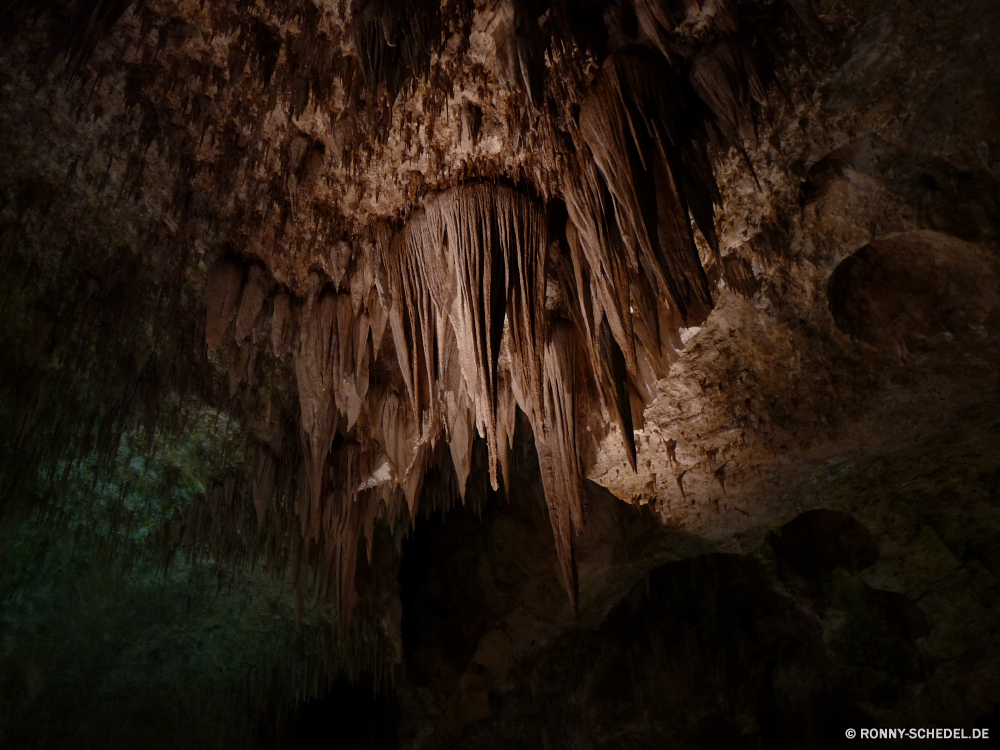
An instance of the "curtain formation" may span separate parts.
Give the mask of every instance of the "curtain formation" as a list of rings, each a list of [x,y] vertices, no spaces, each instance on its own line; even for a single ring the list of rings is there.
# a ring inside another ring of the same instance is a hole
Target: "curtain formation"
[[[466,497],[477,435],[483,439],[490,484],[511,491],[511,457],[517,409],[525,414],[534,436],[561,573],[571,604],[579,606],[573,540],[586,522],[582,458],[611,432],[619,434],[630,466],[636,467],[635,431],[681,346],[678,329],[699,325],[714,306],[708,265],[728,279],[714,224],[721,198],[711,162],[720,149],[734,148],[747,162],[766,106],[773,42],[759,32],[759,10],[725,0],[635,0],[625,3],[478,3],[374,0],[353,11],[337,4],[335,24],[308,2],[285,19],[276,5],[244,18],[207,3],[200,18],[157,29],[153,4],[80,0],[71,7],[87,23],[67,24],[56,3],[48,12],[18,1],[0,7],[10,29],[46,16],[53,57],[63,54],[70,76],[85,77],[88,58],[117,24],[126,22],[160,41],[129,69],[121,101],[137,113],[139,148],[155,150],[175,176],[171,233],[188,248],[181,256],[157,244],[147,259],[160,276],[158,314],[165,320],[185,303],[188,286],[202,287],[204,343],[195,365],[162,367],[164,342],[148,344],[158,378],[140,391],[148,403],[195,380],[197,367],[224,368],[229,412],[278,410],[280,377],[291,381],[298,411],[271,419],[273,434],[255,436],[240,474],[209,486],[167,548],[200,545],[283,560],[285,546],[299,591],[310,585],[339,603],[343,623],[350,623],[358,554],[373,555],[375,519],[415,518],[434,492]],[[330,189],[330,170],[362,180],[380,143],[406,142],[418,129],[427,145],[411,146],[419,159],[438,158],[435,128],[455,131],[470,154],[501,121],[515,136],[495,141],[489,163],[467,161],[459,172],[413,175],[407,208],[379,216],[377,190]],[[176,94],[183,80],[161,87],[155,71],[188,63],[178,52],[198,23],[214,24],[228,48],[225,68],[191,75],[191,92]],[[440,70],[465,54],[495,86],[501,112],[456,79],[446,83]],[[130,154],[118,195],[138,198],[154,167]],[[307,266],[279,247],[284,237],[310,238],[323,249]],[[336,106],[343,110],[326,136],[291,122]],[[198,275],[191,250],[201,234],[225,234],[208,254],[208,272]],[[451,456],[455,487],[424,488],[426,472],[441,469],[442,456]],[[367,207],[362,225],[334,215],[348,197]],[[288,142],[273,152],[268,139],[276,121],[288,130]],[[208,172],[192,155],[198,147],[219,155]],[[818,25],[808,1],[789,4],[811,26]],[[17,446],[31,426],[27,417],[4,439]],[[170,338],[170,361],[183,358],[188,341]],[[550,142],[545,153],[527,147],[540,132]],[[280,178],[261,179],[261,171],[280,161]],[[200,217],[209,197],[226,209]],[[421,111],[403,108],[406,98],[422,97]],[[144,408],[153,430],[161,404]],[[260,543],[249,544],[248,522],[257,524]],[[516,170],[506,162],[514,151],[526,154]],[[179,105],[190,130],[172,124]],[[72,417],[56,415],[60,436]],[[261,101],[266,117],[250,117]],[[229,113],[225,128],[211,119]]]

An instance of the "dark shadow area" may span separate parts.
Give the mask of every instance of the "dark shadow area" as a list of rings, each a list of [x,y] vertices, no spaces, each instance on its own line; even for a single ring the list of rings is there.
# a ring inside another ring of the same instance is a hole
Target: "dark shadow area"
[[[262,723],[259,748],[269,750],[395,750],[399,747],[398,734],[398,710],[395,699],[386,690],[375,692],[369,684],[356,684],[342,681],[335,684],[320,698],[304,703],[279,721],[275,730],[270,730]]]
[[[982,346],[974,332],[985,323],[998,298],[995,261],[982,249],[950,236],[933,232],[921,231],[892,236],[863,247],[842,261],[831,275],[828,285],[829,309],[838,328],[856,340],[871,343],[890,354],[900,354],[939,346],[945,341],[968,339]]]
[[[879,712],[893,710],[931,685],[917,642],[931,635],[931,627],[921,605],[900,593],[872,588],[857,573],[877,561],[879,542],[859,521],[848,514],[821,509],[800,514],[768,539],[755,555],[708,554],[661,566],[649,572],[596,629],[571,628],[545,649],[529,655],[517,666],[513,689],[495,690],[490,696],[491,716],[468,724],[454,748],[586,747],[602,749],[680,747],[708,750],[735,748],[851,748],[847,729],[880,728]],[[953,740],[921,741],[905,739],[894,747],[952,747]],[[979,716],[974,726],[984,728],[996,723],[996,712]]]

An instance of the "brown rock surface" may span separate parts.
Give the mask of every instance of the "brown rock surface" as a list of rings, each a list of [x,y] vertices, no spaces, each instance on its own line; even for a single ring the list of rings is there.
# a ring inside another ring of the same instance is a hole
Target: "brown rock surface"
[[[0,4],[0,445],[0,540],[29,518],[69,528],[68,488],[85,464],[97,489],[122,455],[150,461],[204,429],[202,414],[236,433],[225,469],[199,479],[183,509],[162,513],[133,547],[111,545],[109,559],[204,560],[240,571],[260,565],[290,580],[300,617],[312,600],[333,605],[352,676],[390,674],[402,747],[836,747],[846,726],[968,726],[993,720],[1000,705],[998,490],[1000,471],[1000,50],[1000,8],[993,3],[687,0],[400,0],[301,2],[14,0]],[[132,531],[128,483],[104,520],[79,527]],[[322,694],[320,677],[294,699]],[[279,731],[261,745],[294,742]]]

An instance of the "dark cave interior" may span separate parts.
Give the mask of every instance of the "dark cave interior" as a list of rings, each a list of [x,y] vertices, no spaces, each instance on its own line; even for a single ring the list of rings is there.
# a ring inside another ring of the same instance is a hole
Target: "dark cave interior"
[[[1000,734],[1000,52],[1000,4],[987,0],[0,0],[0,748],[77,750],[131,748],[422,750],[848,748],[858,742],[909,748],[985,747]]]

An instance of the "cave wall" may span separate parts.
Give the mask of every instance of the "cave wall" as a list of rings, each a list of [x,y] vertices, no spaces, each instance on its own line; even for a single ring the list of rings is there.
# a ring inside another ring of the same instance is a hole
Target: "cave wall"
[[[183,698],[230,717],[264,746],[291,746],[322,730],[315,716],[351,679],[378,698],[362,704],[396,728],[393,739],[358,729],[357,740],[414,746],[750,746],[834,745],[842,724],[989,723],[996,710],[995,655],[998,345],[998,62],[990,41],[1000,22],[993,3],[715,2],[553,2],[109,3],[0,4],[0,273],[0,538],[22,552],[5,555],[5,597],[33,602],[51,575],[65,587],[79,572],[44,561],[58,547],[126,581],[120,601],[146,596],[140,574],[169,576],[173,564],[218,567],[253,591],[280,583],[275,643],[317,617],[315,650],[276,660],[272,688],[252,677],[254,659],[235,659],[219,690]],[[82,691],[71,651],[40,647],[29,610],[7,607],[2,714],[19,740]],[[68,642],[75,604],[53,609],[40,598],[56,643]],[[183,673],[143,656],[135,684]],[[116,662],[101,651],[87,669],[113,675]],[[18,581],[26,559],[49,572]],[[213,587],[196,576],[194,599]]]

